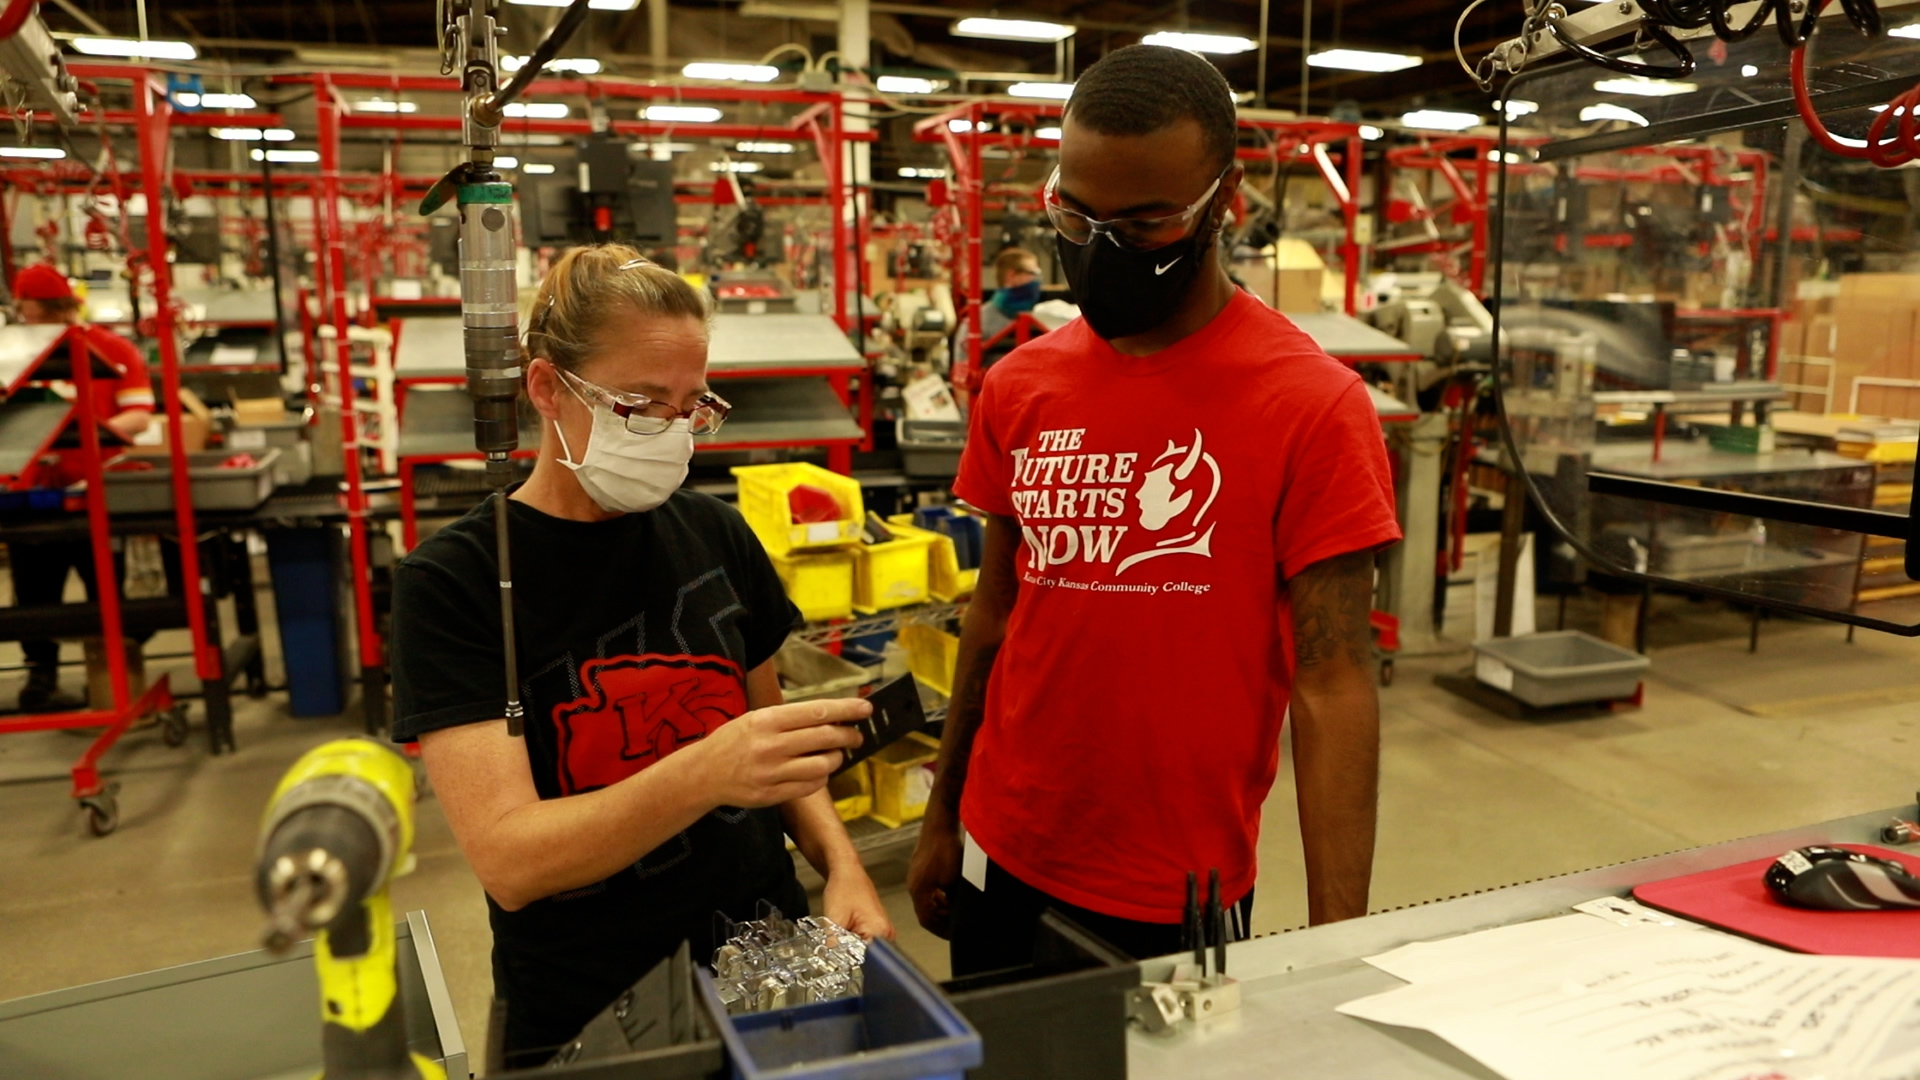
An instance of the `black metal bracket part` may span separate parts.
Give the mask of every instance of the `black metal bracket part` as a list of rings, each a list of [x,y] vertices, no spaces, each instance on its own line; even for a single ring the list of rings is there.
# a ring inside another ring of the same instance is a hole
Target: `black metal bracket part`
[[[1907,539],[1916,527],[1914,517],[1891,512],[1821,503],[1637,478],[1615,474],[1594,472],[1588,474],[1588,489],[1591,494],[1616,496],[1719,513],[1725,513],[1896,539]],[[1909,549],[1909,569],[1913,568],[1913,552]]]

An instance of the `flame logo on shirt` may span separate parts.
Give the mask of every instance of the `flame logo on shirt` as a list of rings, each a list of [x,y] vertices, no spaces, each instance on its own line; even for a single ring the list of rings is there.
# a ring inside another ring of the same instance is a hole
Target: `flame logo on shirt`
[[[577,700],[555,706],[552,714],[558,737],[559,779],[562,792],[569,795],[610,786],[638,772],[684,746],[703,738],[748,708],[740,666],[725,658],[645,654],[590,660],[581,666],[581,682],[588,692]]]
[[[1153,460],[1134,496],[1139,512],[1140,528],[1149,532],[1160,532],[1184,517],[1204,485],[1196,478],[1200,465],[1206,465],[1205,496],[1193,514],[1186,533],[1157,541],[1153,549],[1129,555],[1118,564],[1116,575],[1144,561],[1168,555],[1191,554],[1211,557],[1210,543],[1216,526],[1206,519],[1221,490],[1221,473],[1214,456],[1204,451],[1202,433],[1196,428],[1189,446],[1178,446],[1170,439],[1165,450]]]

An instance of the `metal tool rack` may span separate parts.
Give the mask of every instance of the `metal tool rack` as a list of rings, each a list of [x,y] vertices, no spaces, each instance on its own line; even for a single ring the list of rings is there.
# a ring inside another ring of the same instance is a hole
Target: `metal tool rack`
[[[95,579],[95,601],[100,635],[111,645],[106,651],[112,702],[108,708],[0,717],[0,734],[105,726],[72,767],[72,794],[87,813],[91,832],[100,837],[118,827],[117,785],[102,782],[97,763],[137,719],[165,712],[164,736],[168,745],[181,746],[187,733],[184,711],[174,703],[168,679],[163,673],[139,698],[132,698],[125,651],[118,646],[127,627],[112,553],[104,484],[101,417],[96,415],[92,379],[116,377],[118,373],[91,352],[84,333],[76,328],[45,325],[0,327],[0,383],[4,384],[6,403],[0,406],[0,480],[13,490],[29,485],[36,462],[70,430],[76,430],[85,483],[84,495]],[[74,403],[17,403],[12,400],[23,387],[56,379],[72,381],[77,391]],[[47,609],[14,607],[0,621],[15,636],[53,632]],[[175,462],[175,493],[183,502],[187,471]],[[197,605],[174,601],[191,609]]]

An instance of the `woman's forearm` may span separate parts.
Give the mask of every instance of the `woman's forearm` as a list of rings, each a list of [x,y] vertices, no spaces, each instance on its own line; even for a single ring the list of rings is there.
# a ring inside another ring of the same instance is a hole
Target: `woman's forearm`
[[[645,857],[715,808],[699,777],[697,747],[689,747],[610,787],[583,794],[528,803],[508,811],[486,828],[484,835],[462,845],[487,892],[506,910],[517,910],[534,901],[600,882]]]
[[[780,809],[787,832],[809,864],[824,878],[849,865],[859,866],[859,856],[833,804],[830,793],[824,789],[811,795],[783,804]]]

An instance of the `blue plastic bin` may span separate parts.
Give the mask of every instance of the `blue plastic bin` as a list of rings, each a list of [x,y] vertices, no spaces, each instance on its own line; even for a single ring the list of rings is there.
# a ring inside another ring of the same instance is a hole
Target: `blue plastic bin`
[[[979,1034],[943,994],[887,942],[877,939],[867,947],[863,996],[764,1013],[729,1016],[720,1000],[710,971],[703,965],[696,971],[700,989],[718,1026],[734,1080],[960,1080],[984,1060]]]

